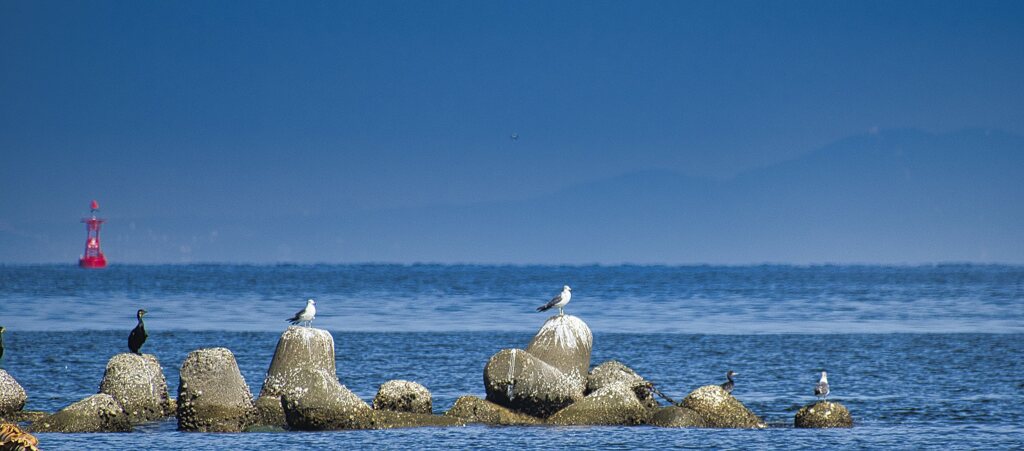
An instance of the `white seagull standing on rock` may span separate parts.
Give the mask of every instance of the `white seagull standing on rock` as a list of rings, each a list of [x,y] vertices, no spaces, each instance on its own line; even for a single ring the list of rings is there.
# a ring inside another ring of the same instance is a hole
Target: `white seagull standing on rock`
[[[537,308],[537,311],[543,312],[553,307],[557,307],[559,310],[559,317],[564,315],[563,307],[571,300],[571,289],[568,285],[564,285],[561,293],[553,298],[546,304]]]
[[[305,308],[299,311],[291,318],[287,319],[292,325],[297,325],[304,322],[307,327],[311,327],[311,323],[316,314],[315,301],[312,299],[307,299]]]
[[[827,399],[827,397],[830,392],[830,390],[827,378],[827,373],[822,370],[820,379],[814,390],[815,396]]]

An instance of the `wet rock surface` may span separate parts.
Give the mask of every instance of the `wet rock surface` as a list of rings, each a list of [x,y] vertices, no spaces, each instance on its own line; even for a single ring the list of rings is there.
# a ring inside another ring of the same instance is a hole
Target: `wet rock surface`
[[[427,388],[415,382],[400,380],[390,380],[381,385],[373,401],[373,409],[424,414],[432,414],[432,401],[431,394]]]
[[[4,369],[0,369],[0,418],[22,410],[27,402],[27,394],[22,386]]]
[[[798,411],[794,419],[794,426],[798,428],[848,428],[853,427],[853,419],[848,409],[841,404],[835,402],[825,401],[818,401],[818,402],[805,406]]]
[[[579,383],[585,385],[590,363],[593,340],[592,332],[585,322],[577,317],[570,315],[557,315],[549,318],[535,335],[525,350],[535,357],[547,363],[560,371],[567,377],[575,380]]]
[[[182,364],[177,402],[178,429],[184,431],[209,432],[240,432],[250,425],[255,418],[255,409],[252,396],[240,372],[236,361],[231,351],[225,348],[199,349],[190,353]]]
[[[549,424],[566,425],[637,425],[645,423],[651,415],[651,410],[642,404],[637,398],[630,383],[620,382],[603,387],[552,415],[548,420]]]
[[[710,385],[700,387],[692,392],[681,402],[681,406],[697,412],[705,421],[708,427],[723,428],[766,428],[765,423],[755,414],[747,408],[737,399],[717,385]]]
[[[497,352],[489,361],[484,369],[484,381],[487,401],[533,416],[545,418],[583,398],[584,384],[582,378],[570,378],[556,368],[537,358],[527,351],[516,349],[508,349]]]
[[[481,423],[491,425],[539,425],[545,423],[542,419],[511,410],[507,408],[474,396],[463,396],[458,398],[452,407],[444,415],[458,418],[468,423]]]
[[[707,427],[707,423],[701,415],[695,411],[686,407],[674,406],[668,406],[657,410],[647,423],[653,426],[666,427]]]
[[[56,432],[71,433],[94,432],[130,432],[132,428],[129,418],[119,403],[111,395],[100,393],[86,398],[70,405],[51,415],[39,419],[30,425],[33,432]]]
[[[100,393],[109,394],[119,402],[128,415],[131,422],[136,424],[163,418],[173,413],[168,393],[167,383],[158,360],[151,354],[139,355],[131,353],[116,354],[109,360],[100,387]]]

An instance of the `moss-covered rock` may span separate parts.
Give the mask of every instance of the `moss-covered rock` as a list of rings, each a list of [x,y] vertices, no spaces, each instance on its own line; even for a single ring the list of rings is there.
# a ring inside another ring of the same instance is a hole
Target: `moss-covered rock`
[[[401,380],[390,380],[381,385],[373,401],[373,407],[377,410],[388,410],[398,412],[404,412],[424,414],[432,414],[432,402],[431,393],[424,386],[419,383]]]
[[[677,406],[668,406],[657,410],[652,416],[648,423],[653,426],[666,427],[676,427],[680,428],[691,427],[707,427],[707,423],[699,413],[689,408]]]
[[[582,378],[568,377],[556,368],[537,358],[527,351],[516,349],[508,349],[497,352],[489,361],[484,370],[484,382],[487,400],[499,405],[533,416],[545,418],[583,398],[584,383]]]
[[[548,423],[559,425],[636,425],[646,423],[652,412],[638,400],[629,382],[622,382],[605,386],[563,409],[548,418]]]
[[[34,432],[52,432],[73,433],[96,432],[130,432],[132,427],[128,416],[119,403],[111,395],[100,393],[86,398],[70,405],[53,414],[39,419],[32,423],[31,428]]]
[[[762,428],[767,427],[763,421],[733,396],[717,385],[707,385],[699,388],[690,393],[682,402],[681,406],[694,410],[704,419],[708,427],[723,428]]]
[[[544,423],[542,419],[511,410],[507,408],[474,396],[464,396],[457,399],[452,408],[446,412],[444,416],[455,417],[469,423],[479,423],[491,425],[538,425]]]
[[[23,409],[27,401],[27,394],[23,387],[5,370],[0,369],[0,417],[14,413]]]
[[[119,402],[129,416],[129,420],[136,424],[163,418],[173,413],[169,399],[167,383],[159,361],[151,354],[139,355],[132,353],[123,353],[116,355],[109,360],[100,386],[100,393],[109,394]]]
[[[230,350],[223,348],[198,349],[188,355],[181,367],[177,404],[178,429],[184,431],[207,432],[239,432],[246,429],[255,419],[255,408],[251,393]]]
[[[794,419],[794,426],[798,428],[848,428],[853,427],[853,419],[848,409],[841,404],[835,402],[823,401],[819,401],[812,404],[805,406],[798,411]]]

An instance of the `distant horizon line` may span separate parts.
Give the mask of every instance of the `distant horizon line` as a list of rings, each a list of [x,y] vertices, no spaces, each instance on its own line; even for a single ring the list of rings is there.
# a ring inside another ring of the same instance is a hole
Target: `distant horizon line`
[[[804,263],[771,262],[749,263],[633,263],[629,262],[609,263],[529,263],[443,262],[278,262],[246,262],[205,261],[201,262],[153,262],[109,263],[107,267],[184,266],[248,266],[252,267],[305,266],[404,266],[408,267],[423,266],[453,267],[466,266],[493,267],[693,267],[739,268],[760,267],[780,267],[803,268],[826,267],[882,267],[905,268],[934,267],[1024,267],[1024,262],[987,262],[949,261],[908,263],[880,263],[852,262],[848,263],[828,262]],[[0,263],[0,267],[65,266],[78,268],[78,261],[70,262],[23,263],[13,262]]]

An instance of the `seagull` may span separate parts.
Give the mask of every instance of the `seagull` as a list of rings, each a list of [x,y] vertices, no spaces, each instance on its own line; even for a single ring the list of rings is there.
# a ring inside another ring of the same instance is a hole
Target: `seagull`
[[[316,314],[315,301],[312,299],[308,299],[304,308],[296,313],[292,318],[286,319],[293,325],[297,325],[304,322],[307,327],[311,327],[311,323]]]
[[[732,376],[738,376],[739,374],[731,370],[727,371],[727,382],[720,385],[722,389],[731,394],[733,390],[735,384]]]
[[[137,314],[138,324],[130,333],[128,340],[128,345],[130,352],[141,355],[140,349],[148,337],[148,335],[144,327],[143,316],[148,312],[143,309],[138,309]]]
[[[826,399],[830,391],[830,390],[827,378],[827,373],[822,370],[820,379],[815,388],[814,392],[816,396],[821,398]]]
[[[553,298],[545,305],[537,308],[537,311],[543,312],[553,307],[558,307],[559,311],[559,317],[564,315],[563,307],[571,300],[571,289],[568,285],[564,285],[561,293]]]

